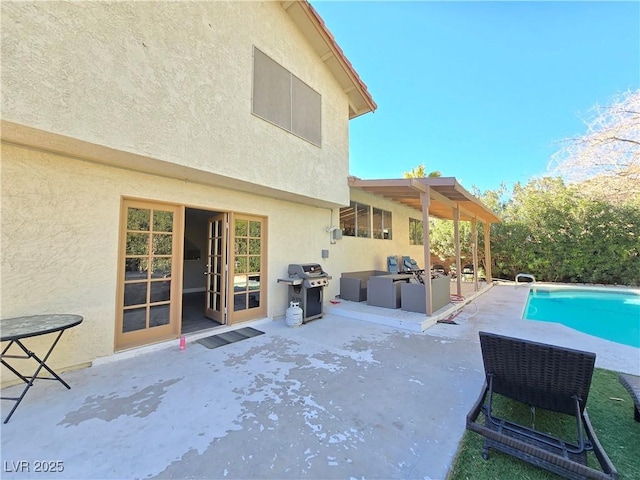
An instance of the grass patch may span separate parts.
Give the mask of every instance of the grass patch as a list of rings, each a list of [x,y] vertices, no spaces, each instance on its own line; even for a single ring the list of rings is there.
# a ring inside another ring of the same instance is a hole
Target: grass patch
[[[638,450],[640,443],[640,423],[633,420],[633,402],[628,393],[620,383],[616,372],[595,368],[587,405],[588,414],[597,436],[605,451],[618,471],[620,479],[640,479],[640,457]],[[555,480],[561,477],[505,454],[491,449],[489,461],[482,459],[482,436],[467,430],[460,444],[456,457],[448,475],[448,480],[493,480],[497,478],[507,478],[515,480]],[[575,439],[575,421],[558,421],[563,415],[537,410],[535,423],[536,429],[548,432],[561,433],[563,438]],[[497,413],[516,420],[525,425],[531,425],[531,416],[529,408],[505,398],[496,396],[493,403]],[[599,469],[598,463],[593,454],[589,453],[589,465]]]

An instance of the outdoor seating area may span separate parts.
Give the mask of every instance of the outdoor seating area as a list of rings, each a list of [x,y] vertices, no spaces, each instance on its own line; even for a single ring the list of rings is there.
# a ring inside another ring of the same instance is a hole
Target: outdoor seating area
[[[412,312],[426,313],[425,291],[423,278],[414,272],[391,273],[377,270],[355,272],[346,272],[341,275],[340,282],[340,299],[357,302],[366,302],[370,305],[379,307],[404,310]],[[432,303],[434,312],[450,303],[450,292],[451,284],[450,277],[443,275],[435,275],[430,279],[432,288]]]
[[[397,255],[389,255],[387,259],[387,272],[376,270],[371,270],[342,273],[340,280],[340,299],[357,302],[366,302],[372,306],[426,314],[425,270],[419,267],[416,260],[408,256],[402,256],[400,262]],[[451,277],[447,275],[443,265],[434,265],[430,276],[432,313],[451,303]]]
[[[485,332],[479,332],[480,342],[485,373],[485,381],[478,399],[467,416],[466,428],[481,435],[484,440],[482,455],[488,461],[490,449],[498,450],[567,478],[617,479],[617,471],[601,445],[590,422],[586,408],[596,357],[594,353],[576,350]],[[537,408],[573,417],[576,423],[577,440],[569,441],[553,434],[535,430],[535,412]],[[506,413],[496,413],[493,402],[495,395],[501,395],[531,407],[532,425],[528,427],[511,421]],[[587,454],[591,450],[600,464],[600,471],[587,464]],[[481,413],[484,418],[482,423],[478,422]]]

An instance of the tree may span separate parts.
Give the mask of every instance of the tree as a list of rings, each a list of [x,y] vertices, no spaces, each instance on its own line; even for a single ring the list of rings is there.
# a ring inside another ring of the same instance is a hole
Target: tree
[[[504,222],[491,225],[493,276],[497,278],[513,279],[517,273],[525,272],[534,274],[538,281],[640,285],[640,208],[632,203],[617,205],[582,194],[577,185],[565,185],[561,178],[546,177],[531,180],[525,185],[515,184],[509,201],[501,205],[499,213]],[[485,198],[494,200],[502,195],[502,191],[490,192],[485,193]]]
[[[579,184],[583,192],[591,196],[619,204],[640,198],[640,90],[628,91],[613,98],[609,105],[592,107],[588,118],[584,120],[587,130],[584,135],[565,140],[562,149],[552,156],[550,166],[553,172],[562,175],[568,182]]]
[[[430,219],[430,241],[431,253],[442,261],[451,260],[455,259],[455,244],[453,232],[454,229],[452,220],[448,220],[436,218]],[[472,258],[471,241],[471,225],[467,222],[462,222],[459,226],[459,232],[461,248],[461,256],[464,260]],[[403,174],[404,178],[430,178],[441,177],[441,172],[437,171],[433,171],[426,175],[426,166],[422,164]],[[422,225],[418,224],[414,228],[420,232],[410,232],[418,235],[421,240],[422,234]]]
[[[442,176],[440,171],[433,171],[428,174],[426,172],[425,165],[421,164],[414,168],[413,168],[408,172],[403,173],[404,178],[427,178],[440,177]]]

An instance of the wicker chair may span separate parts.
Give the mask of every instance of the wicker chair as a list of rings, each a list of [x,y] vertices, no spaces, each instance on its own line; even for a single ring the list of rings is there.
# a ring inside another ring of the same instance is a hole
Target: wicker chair
[[[619,374],[619,379],[622,384],[628,392],[634,402],[634,419],[638,422],[640,422],[640,377],[634,375],[626,374]]]
[[[594,353],[586,352],[488,333],[479,332],[485,372],[485,382],[479,398],[467,416],[466,428],[484,437],[483,458],[488,459],[490,449],[501,451],[570,479],[617,479],[617,472],[595,435],[585,408],[589,391],[596,357]],[[493,394],[498,394],[528,405],[533,409],[537,408],[574,417],[577,425],[578,441],[570,442],[496,416],[492,410]],[[602,470],[587,466],[587,451],[593,451]],[[483,423],[476,422],[481,412],[485,418]]]

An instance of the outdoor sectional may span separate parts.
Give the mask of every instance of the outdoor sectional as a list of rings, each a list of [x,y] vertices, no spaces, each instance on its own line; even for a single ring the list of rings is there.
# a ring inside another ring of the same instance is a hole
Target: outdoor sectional
[[[371,276],[384,275],[390,274],[386,271],[374,270],[366,270],[368,271],[343,272],[340,279],[340,299],[358,302],[362,302],[367,300],[367,282]]]

